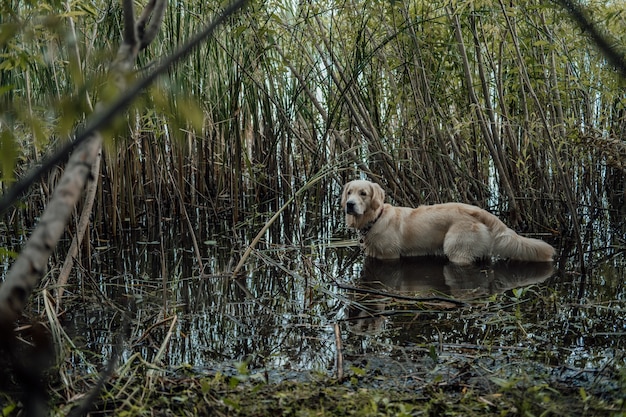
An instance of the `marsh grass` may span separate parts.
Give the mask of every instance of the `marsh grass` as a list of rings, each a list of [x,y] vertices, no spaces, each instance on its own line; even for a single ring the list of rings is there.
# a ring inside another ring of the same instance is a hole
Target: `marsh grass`
[[[158,382],[157,389],[147,392],[148,396],[142,399],[141,405],[133,406],[139,393],[125,393],[127,398],[98,402],[94,415],[109,415],[124,408],[129,415],[147,415],[166,409],[176,415],[194,416],[199,415],[228,415],[251,416],[267,415],[288,416],[314,415],[319,416],[365,416],[464,415],[506,416],[527,415],[582,415],[589,413],[600,416],[612,415],[619,410],[615,405],[582,392],[564,396],[544,384],[521,380],[504,388],[501,392],[470,389],[460,380],[448,384],[444,381],[417,390],[412,387],[389,389],[369,387],[377,378],[353,374],[349,382],[338,384],[319,375],[312,382],[296,382],[266,383],[262,381],[262,376],[248,375],[227,376],[223,375],[210,376],[194,375],[161,378]],[[119,388],[123,380],[118,380],[112,388]],[[132,386],[142,386],[141,381]]]
[[[580,257],[583,234],[578,225],[598,215],[597,210],[624,214],[623,140],[624,123],[619,84],[614,74],[572,29],[561,10],[527,3],[513,9],[502,4],[485,7],[474,4],[467,7],[414,3],[386,5],[330,2],[325,9],[318,5],[251,7],[183,61],[141,99],[111,135],[100,174],[93,225],[94,239],[106,240],[126,227],[158,228],[164,216],[189,219],[189,234],[199,221],[226,222],[234,226],[260,214],[281,211],[284,219],[298,219],[298,204],[285,204],[306,188],[299,197],[329,208],[344,181],[363,175],[381,183],[394,203],[408,205],[456,200],[477,204],[503,215],[508,224],[519,231],[541,235],[556,243],[572,240]],[[17,91],[25,91],[31,119],[41,115],[42,130],[58,137],[74,112],[59,113],[58,126],[43,114],[52,106],[42,96],[72,97],[69,81],[77,69],[62,66],[65,50],[61,47],[48,67],[36,65],[24,77],[7,70],[0,74]],[[187,1],[169,8],[160,42],[144,56],[140,71],[198,29],[206,16],[217,12],[211,4]],[[121,24],[119,5],[111,5],[96,23],[88,13],[75,17],[78,33],[85,37],[83,56],[98,58],[94,51],[112,50],[111,40]],[[31,192],[27,204],[6,215],[6,224],[34,223],[55,179],[54,173]],[[49,144],[29,130],[19,114],[14,115],[25,162],[31,162]],[[96,62],[80,75],[87,89],[94,89],[102,69]],[[61,42],[60,28],[52,25],[44,34]],[[199,219],[195,213],[206,206],[213,212],[210,218]],[[611,18],[607,22],[609,32],[617,22]],[[370,16],[381,16],[376,24]],[[87,260],[89,250],[80,255]]]

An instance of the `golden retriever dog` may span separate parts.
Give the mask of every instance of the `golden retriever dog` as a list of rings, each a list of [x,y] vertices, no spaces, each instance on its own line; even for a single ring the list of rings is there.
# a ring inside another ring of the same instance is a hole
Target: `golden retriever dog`
[[[361,237],[360,241],[367,256],[382,259],[431,255],[445,255],[453,264],[468,265],[476,261],[493,257],[522,261],[541,262],[551,262],[555,252],[553,247],[541,240],[519,236],[495,216],[478,207],[461,203],[449,203],[419,206],[415,208],[399,207],[384,203],[385,192],[378,184],[363,180],[354,180],[344,186],[341,199],[341,205],[345,213],[347,225],[359,231]]]

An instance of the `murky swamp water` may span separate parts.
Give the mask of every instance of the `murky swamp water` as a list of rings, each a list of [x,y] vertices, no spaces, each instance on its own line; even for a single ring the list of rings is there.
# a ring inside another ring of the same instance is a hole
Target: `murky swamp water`
[[[340,218],[327,225],[292,225],[287,240],[284,227],[276,223],[252,253],[240,277],[229,274],[262,224],[231,230],[213,225],[198,226],[196,233],[202,255],[201,271],[184,223],[169,219],[162,224],[163,240],[155,228],[128,230],[120,237],[101,241],[93,252],[92,265],[73,278],[60,320],[66,332],[85,354],[69,356],[67,365],[78,373],[90,372],[108,360],[117,334],[122,331],[126,340],[122,362],[137,354],[145,361],[173,373],[182,371],[240,373],[244,362],[249,373],[268,380],[309,378],[319,372],[335,376],[340,355],[346,375],[358,376],[362,371],[380,375],[380,382],[414,386],[442,377],[462,383],[531,379],[606,392],[623,390],[624,373],[626,341],[626,277],[624,255],[607,249],[587,258],[594,260],[585,276],[577,272],[576,255],[563,251],[555,265],[500,262],[467,268],[457,268],[439,259],[412,259],[389,263],[364,259],[350,232],[345,229]],[[33,312],[44,311],[40,292],[33,302]],[[164,356],[157,357],[160,348],[165,347]]]

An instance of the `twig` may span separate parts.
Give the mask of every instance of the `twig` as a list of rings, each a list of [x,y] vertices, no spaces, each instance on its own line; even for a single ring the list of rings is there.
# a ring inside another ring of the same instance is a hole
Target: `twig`
[[[360,293],[367,294],[375,295],[397,299],[402,300],[418,302],[433,302],[437,301],[442,302],[446,302],[465,307],[470,305],[467,302],[458,300],[451,298],[439,296],[425,297],[415,297],[381,291],[361,288],[335,282],[335,284],[338,288],[352,291]]]
[[[176,316],[170,316],[156,323],[155,323],[148,328],[137,341],[132,344],[136,345],[140,343],[147,338],[152,331],[154,329],[168,322],[173,320],[175,321],[176,320]]]
[[[107,363],[105,368],[100,375],[97,382],[86,397],[82,400],[80,404],[71,410],[67,417],[74,417],[85,416],[92,410],[93,406],[103,389],[106,382],[114,372],[122,350],[124,340],[123,336],[125,332],[120,331],[117,336],[115,345],[113,347],[110,359]],[[126,319],[121,329],[126,329],[129,321]]]
[[[324,172],[323,169],[320,173],[304,185],[291,196],[285,203],[270,219],[262,228],[247,248],[242,257],[233,271],[232,276],[236,277],[255,247],[272,224],[280,217],[281,213],[295,201],[295,199],[305,191],[324,178],[329,172]]]
[[[617,42],[613,39],[609,38],[606,33],[602,33],[590,20],[584,6],[575,0],[557,0],[568,12],[573,19],[583,31],[587,32],[596,45],[613,66],[621,73],[622,78],[626,78],[626,61],[624,58],[624,53],[616,48]]]
[[[363,316],[347,317],[341,320],[347,322],[356,322],[379,318],[399,316],[410,316],[408,315],[416,316],[420,314],[426,314],[431,313],[433,314],[442,313],[442,310],[416,310],[412,309],[400,310],[389,310],[373,311],[369,311],[362,309],[368,316]]]
[[[151,390],[158,372],[157,367],[161,360],[168,346],[174,330],[174,328],[177,323],[177,315],[171,316],[171,323],[167,333],[159,349],[152,362],[153,366],[147,372],[146,376],[147,380],[147,384],[148,390]]]
[[[343,370],[343,360],[341,330],[337,321],[334,325],[334,329],[336,349],[336,366],[337,378],[338,382],[342,382],[344,377]]]
[[[194,230],[194,228],[191,222],[188,214],[185,208],[184,199],[181,191],[179,187],[175,187],[175,190],[179,199],[180,209],[187,224],[198,264],[199,271],[203,271],[204,268],[200,251],[197,239]],[[171,182],[175,183],[172,175],[170,170],[166,170]]]
[[[149,45],[155,38],[161,25],[165,11],[167,2],[163,1],[158,3],[156,0],[151,0],[145,8],[137,23],[137,31],[141,42],[140,49],[143,49]]]
[[[176,325],[177,321],[177,315],[175,315],[171,317],[171,323],[165,338],[164,339],[161,345],[159,350],[156,355],[153,361],[154,363],[159,362],[160,362],[163,355],[171,337],[173,333],[174,326]]]

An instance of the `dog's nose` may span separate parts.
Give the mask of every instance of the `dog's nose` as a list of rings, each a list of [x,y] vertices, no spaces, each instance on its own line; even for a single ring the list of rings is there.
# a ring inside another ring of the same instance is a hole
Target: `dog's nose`
[[[346,204],[346,208],[345,210],[347,214],[354,214],[355,212],[355,202],[351,201],[348,201]]]

